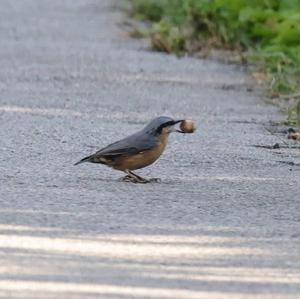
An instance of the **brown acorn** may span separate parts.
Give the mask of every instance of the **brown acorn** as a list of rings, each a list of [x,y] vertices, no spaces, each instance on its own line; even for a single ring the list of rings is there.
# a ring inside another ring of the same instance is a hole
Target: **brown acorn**
[[[194,133],[196,130],[196,125],[194,121],[190,120],[183,120],[180,124],[180,128],[183,133]]]

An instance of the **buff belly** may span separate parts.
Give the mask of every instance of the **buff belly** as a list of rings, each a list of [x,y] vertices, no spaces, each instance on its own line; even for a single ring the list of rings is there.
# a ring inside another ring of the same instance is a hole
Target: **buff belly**
[[[115,161],[115,165],[113,165],[114,170],[115,169],[124,171],[128,169],[129,170],[133,170],[142,168],[147,166],[155,162],[163,152],[158,146],[157,148],[142,152],[131,156],[123,157],[120,158]]]
[[[134,170],[142,168],[147,166],[155,162],[160,156],[163,152],[165,148],[167,141],[167,135],[166,138],[161,138],[161,139],[157,146],[150,150],[143,151],[137,154],[128,156],[124,156],[117,159],[112,167],[115,169],[124,171],[127,170]]]

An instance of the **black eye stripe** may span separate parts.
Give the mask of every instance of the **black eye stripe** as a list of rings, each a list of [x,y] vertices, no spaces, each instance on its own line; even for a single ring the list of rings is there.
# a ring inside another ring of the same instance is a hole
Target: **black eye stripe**
[[[167,122],[161,125],[160,127],[162,127],[162,128],[174,125],[174,121],[171,121]]]
[[[162,124],[158,127],[156,131],[157,133],[161,133],[163,128],[174,125],[174,121],[170,121],[166,122]]]

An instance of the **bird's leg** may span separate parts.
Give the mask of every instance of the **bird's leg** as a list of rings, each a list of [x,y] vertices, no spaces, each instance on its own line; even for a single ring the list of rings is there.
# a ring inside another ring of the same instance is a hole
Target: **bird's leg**
[[[128,182],[130,182],[137,183],[137,182],[136,178],[131,175],[132,174],[128,174],[125,176],[120,178],[119,181]]]
[[[149,180],[137,175],[138,174],[136,174],[129,170],[126,170],[127,175],[126,176],[122,178],[122,181],[137,183],[145,183],[156,182],[160,182],[161,180],[157,178],[155,178],[149,179]]]
[[[148,183],[149,181],[135,174],[129,170],[125,170],[125,172],[128,174],[124,177],[120,179],[123,181],[137,183]]]
[[[126,175],[126,176],[120,178],[119,181],[128,182],[130,182],[137,183],[137,179],[134,177],[130,175]]]
[[[142,183],[158,182],[161,182],[161,179],[159,178],[154,178],[146,179],[141,177],[137,175],[132,172],[130,173],[132,174],[139,179],[142,180]]]
[[[146,183],[150,182],[146,179],[141,177],[129,170],[126,170],[126,172],[128,175],[129,176],[132,178],[132,182],[137,183]]]

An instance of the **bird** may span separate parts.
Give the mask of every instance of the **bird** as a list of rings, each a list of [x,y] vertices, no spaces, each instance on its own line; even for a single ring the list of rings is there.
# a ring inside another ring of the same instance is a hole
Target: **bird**
[[[111,144],[101,149],[95,153],[82,159],[73,165],[77,165],[85,162],[98,163],[103,164],[117,170],[125,172],[126,176],[120,179],[123,181],[138,183],[146,183],[160,180],[158,179],[146,179],[134,173],[133,170],[141,169],[155,162],[161,155],[165,149],[168,141],[169,133],[174,132],[185,133],[184,130],[179,130],[175,128],[176,124],[185,120],[175,120],[170,117],[164,116],[156,117],[141,130],[134,134]]]

